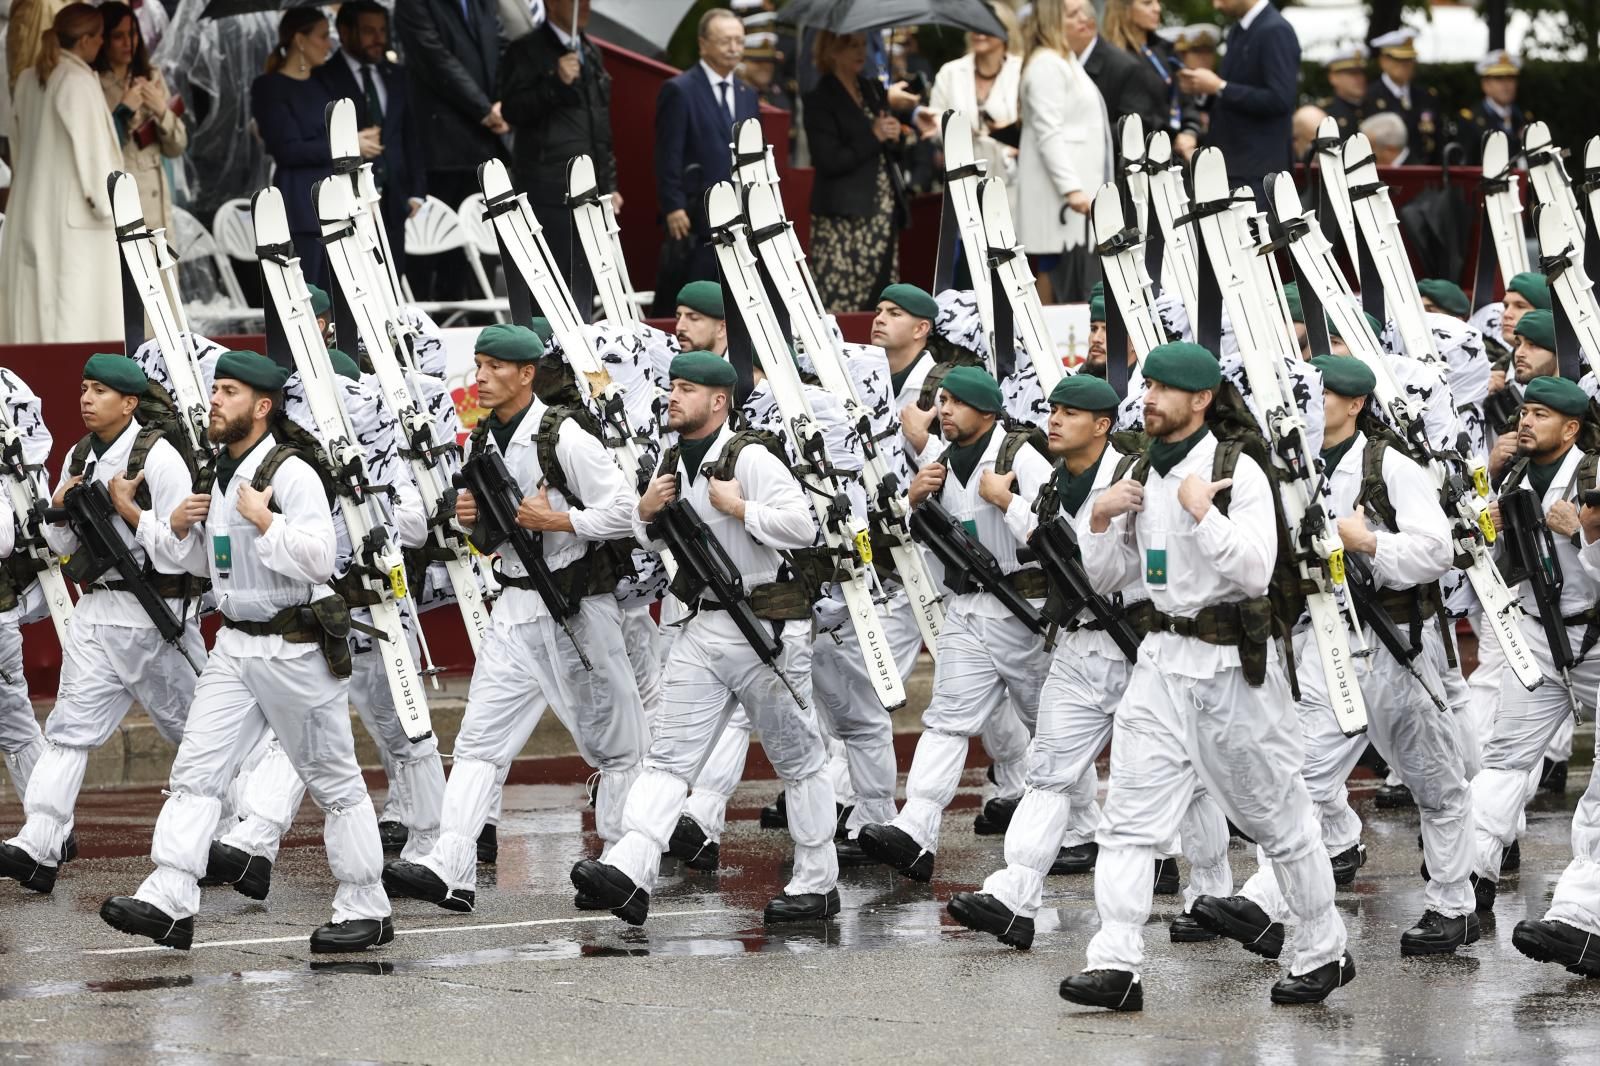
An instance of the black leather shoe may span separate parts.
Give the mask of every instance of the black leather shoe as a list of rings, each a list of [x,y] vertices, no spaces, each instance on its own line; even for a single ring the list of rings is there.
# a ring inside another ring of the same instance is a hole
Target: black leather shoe
[[[1415,802],[1410,789],[1403,784],[1381,786],[1376,792],[1374,798],[1375,805],[1381,809],[1396,809],[1415,806]]]
[[[574,900],[574,907],[581,911],[606,911],[611,909],[605,902],[580,890],[575,893]]]
[[[648,915],[650,894],[640,888],[626,875],[616,868],[600,862],[586,859],[576,863],[572,869],[570,877],[578,892],[599,901],[617,917],[631,925],[638,926],[643,925]]]
[[[1512,845],[1504,851],[1501,863],[1501,873],[1512,872],[1519,870],[1521,861],[1520,839],[1513,841]]]
[[[717,870],[720,858],[720,844],[709,841],[704,831],[694,819],[686,814],[682,814],[670,838],[667,854],[683,861],[692,869],[708,872]]]
[[[1202,895],[1195,900],[1190,913],[1199,925],[1221,935],[1237,941],[1247,950],[1264,958],[1276,960],[1281,953],[1285,932],[1283,924],[1274,921],[1255,903],[1246,897],[1234,896],[1224,898]]]
[[[21,848],[8,844],[0,844],[0,877],[13,878],[24,888],[39,894],[52,893],[59,867],[39,863]]]
[[[788,824],[785,793],[780,792],[774,802],[762,808],[759,823],[761,829],[786,829]]]
[[[381,919],[355,919],[342,922],[329,922],[314,930],[310,938],[310,950],[314,953],[353,953],[389,943],[395,938],[391,918],[385,917]]]
[[[1480,914],[1492,913],[1497,893],[1497,882],[1473,874],[1471,878],[1474,890],[1476,912]]]
[[[1416,924],[1402,934],[1400,944],[1402,956],[1419,956],[1453,953],[1455,949],[1468,943],[1469,915],[1453,918],[1444,916],[1429,908]]]
[[[874,865],[875,861],[862,848],[858,839],[853,839],[846,837],[835,841],[835,845],[837,861],[841,868],[855,868]]]
[[[1300,1004],[1321,1002],[1336,989],[1349,983],[1356,976],[1353,958],[1346,951],[1341,960],[1328,963],[1302,975],[1284,977],[1275,983],[1271,991],[1271,1001],[1276,1004]]]
[[[68,833],[62,843],[59,864],[63,864],[76,860],[79,854],[79,842],[74,829]]]
[[[159,945],[186,951],[191,948],[193,935],[193,917],[174,919],[152,904],[132,897],[118,896],[107,900],[100,909],[100,917],[110,926],[129,935],[147,937]]]
[[[403,849],[409,839],[409,830],[404,824],[396,821],[380,821],[378,827],[382,848],[387,851],[393,851]]]
[[[1034,919],[1017,914],[992,895],[979,892],[961,892],[952,897],[946,908],[954,919],[967,928],[994,936],[1003,944],[1023,950],[1031,948],[1035,931]]]
[[[246,897],[256,900],[265,900],[269,894],[273,864],[264,857],[251,855],[245,851],[213,840],[209,850],[206,879],[216,884],[227,885]]]
[[[907,833],[891,824],[875,824],[863,827],[858,836],[858,841],[864,853],[875,861],[892,867],[907,878],[924,883],[931,882],[935,854],[923,850]]]
[[[1217,940],[1220,934],[1201,925],[1192,914],[1185,912],[1176,916],[1169,925],[1169,940],[1174,943],[1197,943]]]
[[[1097,860],[1098,844],[1092,841],[1084,844],[1061,848],[1049,871],[1051,876],[1065,876],[1083,874],[1093,872]]]
[[[1536,961],[1554,963],[1564,966],[1569,972],[1591,978],[1600,978],[1600,938],[1561,922],[1548,920],[1517,922],[1513,932],[1513,945],[1524,955]]]
[[[1063,980],[1059,989],[1061,997],[1070,1002],[1122,1012],[1143,1011],[1142,983],[1136,974],[1119,970],[1100,969],[1084,971]]]
[[[1175,895],[1179,893],[1181,886],[1179,867],[1175,858],[1167,858],[1155,860],[1154,885],[1154,894],[1159,895]]]
[[[825,893],[807,893],[795,895],[784,894],[774,898],[766,905],[763,916],[764,922],[769,925],[799,922],[824,920],[838,914],[840,910],[840,898],[836,887]]]
[[[982,810],[974,819],[974,832],[978,835],[1004,835],[1020,802],[1020,798],[1005,798],[995,797],[987,801]]]
[[[1368,855],[1364,846],[1358,843],[1330,859],[1334,881],[1337,886],[1346,886],[1352,883],[1355,878],[1357,870],[1365,864]]]
[[[480,864],[493,865],[497,863],[498,849],[497,826],[493,824],[485,824],[476,842],[477,860]]]
[[[385,865],[382,876],[384,889],[390,897],[415,899],[434,904],[444,909],[459,913],[471,913],[475,908],[475,890],[452,890],[434,870],[422,864],[406,861],[394,861]]]
[[[1567,760],[1553,761],[1547,758],[1543,762],[1543,767],[1538,785],[1539,790],[1552,793],[1559,794],[1566,792],[1568,775],[1568,764]]]

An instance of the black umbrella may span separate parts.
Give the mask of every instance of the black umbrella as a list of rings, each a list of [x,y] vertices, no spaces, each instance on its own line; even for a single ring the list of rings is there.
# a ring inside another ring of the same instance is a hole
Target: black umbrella
[[[215,19],[254,13],[270,12],[308,6],[322,6],[314,0],[211,0],[201,14],[200,18]]]
[[[951,26],[1004,39],[1007,35],[1004,26],[984,0],[791,0],[779,10],[779,18],[785,23],[821,28],[841,34],[864,33],[896,26],[936,24]]]

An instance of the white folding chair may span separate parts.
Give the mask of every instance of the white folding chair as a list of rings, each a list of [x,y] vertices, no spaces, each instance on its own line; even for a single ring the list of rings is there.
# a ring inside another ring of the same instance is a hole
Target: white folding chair
[[[213,249],[212,254],[229,301],[237,307],[249,307],[231,263],[236,260],[253,264],[258,262],[250,201],[244,197],[225,201],[214,214],[211,232]]]
[[[448,312],[448,318],[440,325],[447,325],[471,310],[487,310],[489,304],[498,304],[493,309],[497,313],[508,306],[504,300],[497,301],[484,273],[478,249],[469,230],[463,226],[460,216],[446,203],[430,195],[423,204],[406,222],[406,253],[408,257],[437,255],[461,249],[472,266],[484,296],[480,300],[459,301],[416,301],[407,281],[402,281],[407,301],[430,311]]]
[[[500,249],[493,228],[484,218],[484,200],[481,193],[473,193],[463,200],[457,210],[458,221],[467,238],[463,248],[485,298],[493,299],[496,295],[490,270],[484,260],[497,261],[500,257]],[[496,311],[496,319],[500,322],[508,321],[506,315]]]

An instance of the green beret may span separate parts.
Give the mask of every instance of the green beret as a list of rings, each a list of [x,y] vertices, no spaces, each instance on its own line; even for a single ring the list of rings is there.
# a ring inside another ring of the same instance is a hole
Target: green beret
[[[724,299],[721,287],[715,282],[707,280],[697,280],[684,285],[679,291],[676,302],[678,306],[686,306],[703,315],[717,319],[725,319]]]
[[[214,372],[214,378],[226,378],[238,380],[260,391],[273,392],[281,389],[290,375],[289,370],[266,356],[255,352],[235,350],[225,352],[218,358]]]
[[[544,355],[544,344],[537,333],[528,327],[512,324],[493,324],[481,330],[474,344],[473,351],[504,362],[517,363],[537,362]]]
[[[1571,417],[1582,418],[1588,410],[1589,397],[1578,384],[1567,379],[1553,376],[1540,376],[1529,382],[1524,391],[1524,402],[1543,405]]]
[[[1556,348],[1555,324],[1552,311],[1537,309],[1523,314],[1514,328],[1514,333],[1523,337],[1535,345],[1553,352]]]
[[[1327,390],[1348,398],[1369,396],[1376,386],[1375,373],[1359,359],[1354,357],[1323,354],[1313,357],[1309,362],[1322,373],[1324,386]]]
[[[1142,372],[1145,379],[1160,382],[1172,388],[1190,392],[1216,389],[1221,381],[1220,365],[1216,357],[1204,347],[1190,342],[1173,342],[1154,347],[1144,361]]]
[[[1552,302],[1548,280],[1544,275],[1533,272],[1523,272],[1513,276],[1506,287],[1508,291],[1518,293],[1537,309],[1551,310]]]
[[[1363,312],[1363,316],[1372,332],[1374,339],[1381,339],[1384,331],[1383,323],[1375,316],[1368,312]],[[1327,319],[1329,335],[1334,338],[1344,340],[1335,321],[1331,317]]]
[[[1305,320],[1297,282],[1291,282],[1284,285],[1283,292],[1290,317],[1292,322],[1304,324]]]
[[[714,387],[733,387],[737,381],[737,371],[726,359],[706,351],[691,351],[676,355],[670,362],[668,375],[669,379],[678,379]]]
[[[1104,299],[1105,289],[1104,279],[1096,281],[1091,290],[1090,297],[1091,301],[1096,298]]]
[[[932,320],[937,318],[939,311],[937,303],[933,296],[918,286],[907,283],[898,283],[885,287],[880,296],[880,301],[891,302],[916,317]]]
[[[1104,379],[1080,373],[1065,376],[1056,384],[1049,397],[1049,403],[1077,410],[1092,412],[1112,411],[1119,406],[1120,400],[1113,388]]]
[[[1090,299],[1089,304],[1089,319],[1091,323],[1096,322],[1103,322],[1107,321],[1104,296],[1095,296]]]
[[[329,349],[328,354],[335,374],[353,381],[359,381],[361,377],[361,371],[355,360],[346,353],[338,349]]]
[[[139,395],[144,392],[149,381],[134,359],[115,354],[99,353],[91,355],[84,367],[82,379],[96,381],[124,395]]]
[[[972,366],[956,366],[947,371],[939,386],[954,397],[981,412],[998,415],[1004,411],[1003,396],[996,380],[983,368]]]
[[[1471,312],[1470,301],[1460,286],[1446,279],[1429,278],[1418,281],[1418,288],[1421,295],[1432,302],[1448,314],[1459,317],[1465,317]]]
[[[553,329],[547,317],[538,316],[530,319],[528,325],[539,337],[542,343],[548,347],[553,336]]]
[[[307,288],[309,292],[313,314],[318,317],[322,317],[328,314],[331,309],[331,299],[326,291],[318,286],[308,283]]]

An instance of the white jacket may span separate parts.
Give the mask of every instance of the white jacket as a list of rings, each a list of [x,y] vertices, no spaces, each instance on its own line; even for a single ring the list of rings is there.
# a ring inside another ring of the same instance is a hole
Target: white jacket
[[[1017,181],[1019,239],[1030,255],[1051,255],[1084,244],[1087,232],[1087,217],[1068,210],[1065,223],[1061,219],[1066,194],[1077,189],[1091,197],[1110,175],[1110,133],[1101,94],[1075,58],[1040,49],[1029,59],[1022,75],[1022,130]]]

